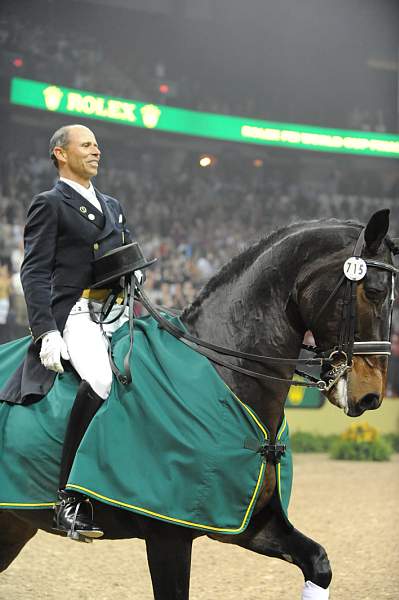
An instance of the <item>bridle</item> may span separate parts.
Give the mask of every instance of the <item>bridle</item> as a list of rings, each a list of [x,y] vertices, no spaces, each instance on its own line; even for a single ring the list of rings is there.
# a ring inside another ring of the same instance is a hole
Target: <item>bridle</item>
[[[329,361],[331,365],[325,385],[318,388],[324,391],[329,391],[345,373],[352,368],[352,357],[358,355],[391,356],[391,344],[390,340],[392,323],[393,306],[395,298],[395,279],[398,269],[392,264],[372,259],[361,258],[364,242],[365,229],[362,229],[356,243],[351,257],[345,261],[343,272],[339,279],[337,284],[319,310],[313,322],[313,328],[319,322],[326,309],[342,287],[344,286],[343,304],[340,330],[338,336],[338,343],[335,347],[322,351],[315,346],[305,346],[306,349]],[[363,280],[369,268],[373,268],[391,273],[391,283],[388,331],[388,340],[355,341],[357,288],[358,284]],[[359,277],[353,279],[347,270],[355,270],[362,269]],[[390,252],[394,252],[393,248],[388,245]]]
[[[313,352],[316,358],[288,358],[264,356],[242,352],[213,344],[192,335],[163,316],[162,312],[176,316],[176,311],[155,307],[145,293],[142,285],[135,277],[135,295],[151,316],[157,321],[159,326],[191,348],[209,359],[215,364],[260,380],[282,382],[295,386],[314,387],[324,392],[330,390],[344,374],[352,368],[352,356],[357,355],[391,356],[391,344],[389,340],[373,341],[355,341],[357,285],[365,277],[368,267],[391,272],[391,286],[389,316],[389,335],[391,330],[395,277],[398,270],[391,264],[380,261],[361,258],[364,242],[364,229],[362,229],[354,248],[353,254],[345,261],[345,265],[350,264],[350,260],[357,259],[364,271],[358,279],[351,278],[349,273],[343,272],[337,284],[324,303],[317,314],[313,324],[317,323],[342,286],[345,286],[343,306],[342,325],[339,332],[337,345],[326,351],[314,346],[302,345],[303,349]],[[228,356],[265,365],[276,364],[309,365],[329,368],[327,381],[318,378],[298,370],[294,372],[307,380],[288,379],[276,377],[245,368],[227,361],[220,356]],[[122,384],[130,383],[131,378],[126,379],[121,375],[119,379]],[[132,341],[133,318],[129,323]],[[388,245],[392,255],[394,250]]]

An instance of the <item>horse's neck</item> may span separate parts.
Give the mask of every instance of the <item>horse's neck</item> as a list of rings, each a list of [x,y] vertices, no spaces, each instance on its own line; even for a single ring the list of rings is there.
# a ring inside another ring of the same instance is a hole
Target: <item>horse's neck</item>
[[[293,256],[285,248],[285,252],[274,249],[271,257],[272,249],[267,250],[258,256],[252,265],[238,276],[217,287],[192,310],[185,311],[184,320],[188,329],[203,339],[219,345],[239,350],[243,352],[290,358],[298,355],[302,339],[301,332],[297,331],[287,317],[286,309],[295,281],[297,271],[292,264]],[[289,388],[289,384],[262,381],[225,369],[218,369],[225,381],[238,396],[252,407],[274,434],[282,418],[285,399]],[[290,365],[271,365],[266,369],[260,364],[244,361],[244,367],[287,379],[292,376],[294,367]]]

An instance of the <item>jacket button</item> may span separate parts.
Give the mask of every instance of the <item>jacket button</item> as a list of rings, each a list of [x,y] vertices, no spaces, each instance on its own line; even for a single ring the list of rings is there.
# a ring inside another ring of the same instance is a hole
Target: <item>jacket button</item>
[[[99,244],[98,243],[94,243],[93,247],[96,252],[99,248]]]

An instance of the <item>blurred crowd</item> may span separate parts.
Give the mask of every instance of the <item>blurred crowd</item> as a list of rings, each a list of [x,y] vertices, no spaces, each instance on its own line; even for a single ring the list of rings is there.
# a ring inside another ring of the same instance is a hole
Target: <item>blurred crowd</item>
[[[289,88],[284,89],[284,79],[273,72],[268,73],[265,88],[260,84],[249,93],[250,81],[240,84],[223,72],[222,63],[218,64],[218,53],[213,53],[214,71],[202,68],[200,47],[195,51],[201,37],[201,30],[191,29],[193,55],[182,61],[181,48],[176,40],[173,19],[151,17],[149,21],[141,12],[131,12],[127,24],[120,13],[120,22],[110,26],[118,29],[119,44],[112,43],[115,37],[106,35],[100,26],[105,27],[107,12],[101,21],[92,20],[91,6],[83,5],[79,8],[80,20],[73,17],[76,4],[69,10],[53,0],[40,0],[34,5],[25,1],[21,3],[6,2],[0,13],[0,52],[7,58],[9,68],[16,57],[21,57],[22,63],[12,74],[71,87],[148,102],[163,103],[209,112],[246,116],[260,119],[305,122],[320,125],[384,132],[393,130],[396,124],[387,107],[380,106],[378,100],[360,105],[358,99],[343,109],[334,108],[330,95],[322,101],[313,94],[300,98],[298,88],[294,99]],[[207,33],[210,53],[212,47],[222,42],[213,26]],[[132,38],[136,42],[132,52]],[[228,45],[223,52],[230,52]],[[41,18],[44,10],[46,19]]]
[[[146,290],[156,303],[180,309],[192,301],[205,282],[231,257],[241,251],[247,245],[277,228],[299,220],[334,217],[366,221],[374,210],[384,207],[393,208],[398,199],[396,188],[392,188],[390,197],[345,195],[329,182],[324,184],[308,181],[295,185],[288,183],[276,173],[261,178],[259,172],[237,173],[227,179],[219,169],[201,169],[194,162],[182,161],[178,173],[162,172],[145,152],[138,161],[136,171],[103,167],[94,183],[99,189],[120,199],[125,208],[134,238],[138,240],[148,258],[157,257],[158,261],[147,273]],[[48,159],[22,159],[11,152],[6,158],[0,184],[0,343],[27,334],[27,315],[19,274],[23,253],[23,229],[26,211],[33,195],[52,186],[56,180],[56,171]],[[390,372],[388,395],[399,395],[399,380],[397,376],[399,360],[399,318],[395,322],[392,366]],[[399,224],[394,221],[393,228],[399,229]]]
[[[134,238],[140,242],[147,257],[157,257],[158,261],[148,274],[147,288],[156,302],[180,308],[190,302],[201,287],[228,259],[239,252],[247,245],[279,227],[295,221],[329,217],[350,218],[366,221],[375,209],[394,206],[396,190],[392,187],[390,197],[344,195],[337,184],[306,181],[296,184],[288,183],[279,171],[263,173],[258,169],[241,170],[230,163],[225,173],[221,168],[201,169],[189,154],[180,161],[178,170],[159,169],[159,162],[145,152],[137,160],[136,168],[128,170],[102,167],[94,184],[101,190],[118,198],[124,206]],[[56,172],[50,161],[45,158],[38,159],[9,153],[4,161],[0,187],[0,256],[1,260],[0,307],[0,326],[7,322],[19,326],[26,326],[26,313],[18,274],[23,254],[22,239],[26,211],[34,194],[51,187],[56,180]]]

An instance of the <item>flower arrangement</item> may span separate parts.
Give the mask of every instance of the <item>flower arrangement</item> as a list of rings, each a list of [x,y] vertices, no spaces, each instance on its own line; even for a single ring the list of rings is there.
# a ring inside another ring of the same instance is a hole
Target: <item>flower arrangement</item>
[[[331,451],[331,457],[340,460],[355,460],[386,461],[390,459],[393,451],[392,447],[386,439],[382,439],[377,429],[365,422],[363,423],[355,423],[342,433],[332,446]]]

